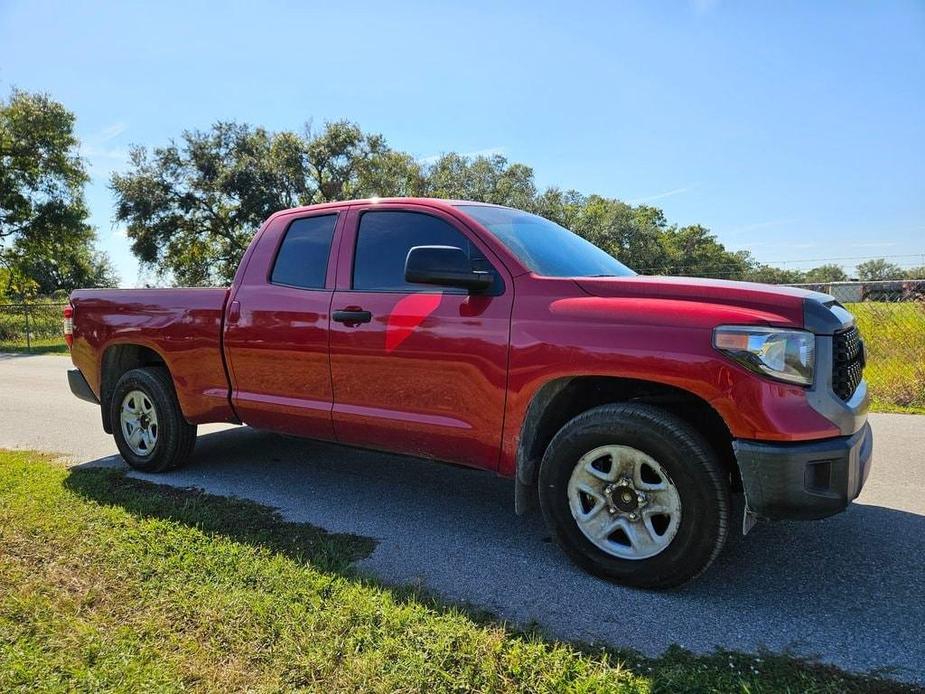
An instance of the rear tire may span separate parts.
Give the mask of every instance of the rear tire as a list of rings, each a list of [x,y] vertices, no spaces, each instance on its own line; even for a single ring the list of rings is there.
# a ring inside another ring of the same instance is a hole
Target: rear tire
[[[158,473],[178,468],[187,461],[195,445],[197,427],[187,422],[182,414],[170,374],[165,367],[148,367],[129,370],[119,380],[115,387],[110,404],[110,420],[115,441],[122,456],[131,467],[141,472]]]
[[[679,418],[655,406],[632,402],[598,406],[572,419],[556,435],[546,450],[539,473],[539,499],[546,524],[563,551],[584,570],[613,582],[636,587],[662,589],[678,586],[700,575],[718,555],[726,539],[730,510],[730,495],[717,454],[694,428]]]

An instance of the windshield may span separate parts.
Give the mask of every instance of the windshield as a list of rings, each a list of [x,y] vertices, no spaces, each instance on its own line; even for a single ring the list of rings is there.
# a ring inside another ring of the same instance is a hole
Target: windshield
[[[539,216],[511,208],[482,205],[458,205],[457,207],[487,228],[532,271],[540,275],[552,277],[630,276],[636,273],[596,246],[558,224]]]

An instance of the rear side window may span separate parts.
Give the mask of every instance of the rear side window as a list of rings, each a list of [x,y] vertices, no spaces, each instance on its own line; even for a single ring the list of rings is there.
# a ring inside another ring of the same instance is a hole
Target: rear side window
[[[332,214],[307,218],[297,219],[290,224],[277,256],[271,276],[271,282],[303,288],[318,289],[325,287],[326,272],[337,215]]]
[[[356,244],[353,279],[353,289],[360,290],[418,292],[427,290],[427,286],[405,282],[404,275],[405,262],[410,249],[415,246],[438,245],[459,247],[468,254],[475,267],[487,262],[482,254],[462,233],[446,222],[438,218],[424,213],[397,211],[365,212],[361,217]]]

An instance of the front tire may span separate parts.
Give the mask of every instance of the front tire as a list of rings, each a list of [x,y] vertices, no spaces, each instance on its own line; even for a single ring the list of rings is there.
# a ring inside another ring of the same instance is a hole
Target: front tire
[[[718,555],[726,539],[730,509],[730,496],[717,455],[697,431],[678,417],[655,406],[638,403],[620,403],[596,407],[572,419],[556,435],[546,450],[539,473],[539,500],[547,526],[561,548],[584,570],[613,582],[636,587],[660,589],[678,586],[700,575]]]
[[[110,404],[110,419],[116,444],[122,456],[131,467],[142,472],[159,473],[180,467],[187,461],[195,444],[197,427],[187,422],[183,417],[168,369],[161,367],[130,369],[119,380],[115,387]]]

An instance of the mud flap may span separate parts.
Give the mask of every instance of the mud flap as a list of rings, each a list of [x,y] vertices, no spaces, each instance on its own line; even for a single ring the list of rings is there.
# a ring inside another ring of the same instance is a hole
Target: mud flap
[[[751,529],[755,526],[759,517],[748,508],[747,502],[746,502],[743,509],[742,532],[743,537],[747,535]]]

